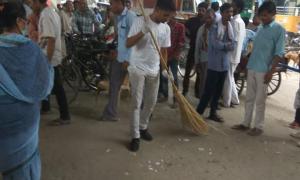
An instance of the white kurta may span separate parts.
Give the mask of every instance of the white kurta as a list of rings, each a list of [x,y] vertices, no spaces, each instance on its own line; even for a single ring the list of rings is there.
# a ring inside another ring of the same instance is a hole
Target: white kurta
[[[225,106],[228,107],[232,104],[231,103],[235,104],[239,104],[238,92],[237,91],[235,82],[234,77],[234,73],[240,61],[242,50],[244,40],[246,35],[246,31],[245,24],[242,19],[240,15],[240,14],[236,15],[235,15],[231,21],[231,24],[233,29],[235,42],[237,43],[236,48],[230,54],[230,69],[229,69],[227,77],[224,84],[223,93],[223,101]]]
[[[231,21],[231,22],[233,29],[235,37],[235,42],[236,40],[237,45],[233,52],[231,54],[231,63],[236,64],[238,64],[240,61],[243,44],[244,40],[246,36],[246,31],[245,24],[240,15],[240,14],[236,15],[235,15]]]

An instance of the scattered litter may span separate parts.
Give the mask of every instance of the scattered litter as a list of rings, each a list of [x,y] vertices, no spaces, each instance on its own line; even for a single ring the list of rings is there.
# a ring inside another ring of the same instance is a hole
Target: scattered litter
[[[198,150],[201,151],[205,151],[205,148],[203,148],[199,147]]]
[[[162,163],[159,162],[156,162],[155,165],[158,166]]]
[[[181,142],[183,140],[181,138],[177,138],[179,139],[177,140]]]
[[[149,164],[153,163],[149,160],[148,163]]]
[[[210,157],[213,153],[211,152],[209,152]]]
[[[125,176],[129,176],[129,172],[125,172],[124,174]]]
[[[155,170],[151,167],[147,168],[151,171],[153,171]]]
[[[133,156],[137,156],[137,154],[136,153],[132,153]]]
[[[158,170],[154,170],[155,173],[158,173]]]
[[[276,154],[280,154],[282,153],[278,151],[277,153],[276,151]]]
[[[106,153],[112,152],[111,151],[111,149],[106,149]]]
[[[185,142],[190,142],[190,139],[186,139],[188,138],[182,140]]]
[[[163,158],[162,160],[161,158],[161,162],[164,162]]]

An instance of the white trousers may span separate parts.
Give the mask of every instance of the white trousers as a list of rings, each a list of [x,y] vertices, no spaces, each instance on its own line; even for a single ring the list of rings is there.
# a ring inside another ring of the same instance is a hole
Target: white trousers
[[[129,77],[131,85],[132,101],[132,110],[133,110],[131,126],[131,134],[132,138],[140,138],[140,130],[144,130],[148,128],[149,119],[154,109],[157,100],[159,85],[159,74],[155,77],[147,75],[141,70],[134,68],[130,68],[128,69],[129,73]],[[143,102],[143,107],[141,108],[142,104]]]
[[[254,105],[255,107],[255,114],[256,112],[254,126],[256,128],[263,129],[265,116],[265,107],[267,95],[267,87],[268,85],[264,83],[264,78],[266,73],[260,73],[249,70],[248,69],[247,80],[247,90],[246,94],[245,111],[245,116],[244,120],[242,124],[250,128],[253,117]]]
[[[236,86],[234,77],[234,73],[238,65],[239,64],[236,64],[230,63],[230,68],[229,66],[228,74],[225,81],[223,91],[223,100],[224,104],[226,107],[230,107],[231,103],[238,104],[240,103],[239,100],[238,94]]]

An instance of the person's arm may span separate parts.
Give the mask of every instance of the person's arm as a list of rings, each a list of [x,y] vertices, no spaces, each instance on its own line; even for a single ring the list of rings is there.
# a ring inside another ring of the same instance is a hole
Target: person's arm
[[[49,61],[51,61],[54,53],[55,47],[56,38],[55,28],[56,28],[52,20],[51,21],[51,17],[43,17],[45,18],[41,19],[41,30],[40,35],[42,42],[44,42],[42,46],[46,45],[46,55]]]
[[[144,33],[140,31],[139,33],[135,35],[128,38],[127,37],[126,47],[129,48],[130,48],[138,43],[140,40],[141,39],[144,37]]]
[[[132,25],[128,34],[127,42],[126,43],[126,47],[129,48],[133,47],[135,45],[143,38],[145,34],[142,31],[143,28],[140,27],[140,23],[142,23],[139,21],[143,21],[141,19],[137,19]],[[146,26],[145,23],[143,23],[144,25],[142,26]]]
[[[164,70],[166,69],[165,65],[167,65],[168,53],[167,49],[169,48],[161,48],[161,54],[163,58],[160,58],[161,69]]]
[[[265,84],[268,84],[271,80],[273,75],[276,71],[278,64],[282,59],[284,54],[285,48],[285,30],[282,28],[280,31],[279,36],[278,34],[277,39],[275,43],[274,42],[275,48],[275,56],[273,58],[271,68],[266,74],[265,77]]]
[[[218,36],[217,27],[214,27],[209,33],[209,42],[212,44],[213,48],[220,50],[227,51],[230,49],[230,45],[232,45],[228,42],[224,42],[220,40],[219,40],[217,36]]]
[[[51,37],[47,37],[47,57],[50,62],[51,62],[54,52],[55,48],[55,40],[56,42],[55,38]]]

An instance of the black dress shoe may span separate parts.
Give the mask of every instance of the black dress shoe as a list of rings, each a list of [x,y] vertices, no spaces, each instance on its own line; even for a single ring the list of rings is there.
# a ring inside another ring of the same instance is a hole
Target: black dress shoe
[[[151,135],[147,129],[145,130],[140,130],[140,135],[142,139],[148,141],[152,141],[153,139],[152,135]]]
[[[216,122],[223,123],[224,122],[223,118],[216,114],[212,115],[211,114],[208,118],[208,119]]]
[[[131,141],[129,146],[129,150],[133,152],[137,152],[139,150],[140,140],[139,138],[133,138],[135,139],[131,139],[133,140]]]

